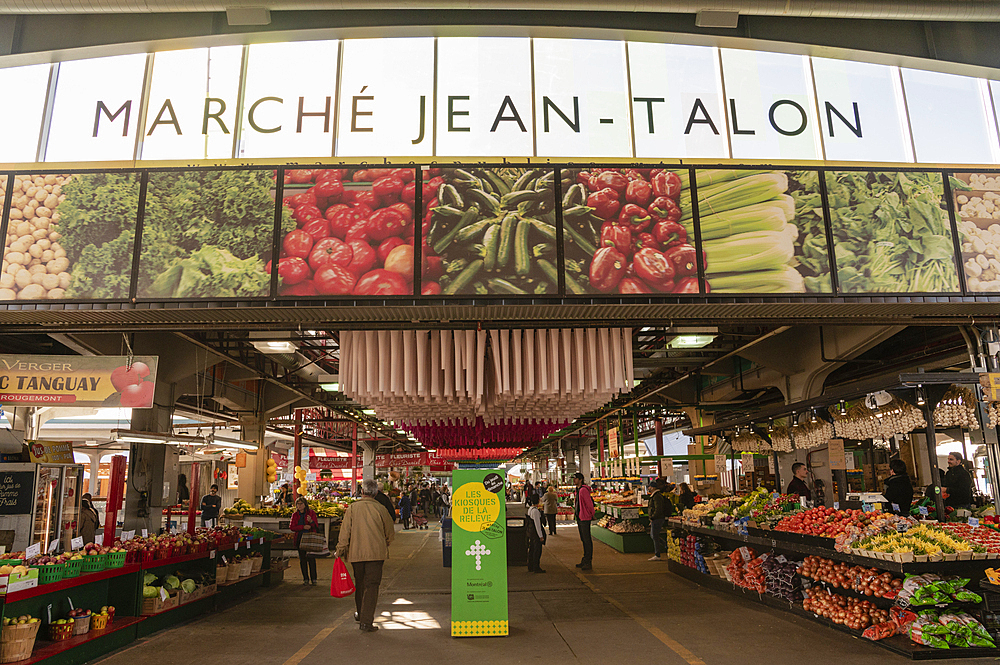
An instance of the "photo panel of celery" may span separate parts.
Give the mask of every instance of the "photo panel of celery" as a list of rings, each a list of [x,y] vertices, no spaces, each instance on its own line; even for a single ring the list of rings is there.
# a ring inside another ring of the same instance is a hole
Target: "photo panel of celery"
[[[825,174],[840,293],[935,293],[959,291],[959,281],[950,221],[945,201],[943,175],[938,172],[887,172],[863,171],[829,171]]]
[[[950,183],[956,211],[962,255],[962,262],[968,290],[972,292],[1000,292],[1000,173],[974,173],[966,172],[950,174]]]
[[[708,291],[712,293],[830,293],[832,289],[819,177],[818,171],[732,170],[699,169],[695,171],[700,232],[705,262],[705,273]],[[686,211],[681,222],[691,217]]]

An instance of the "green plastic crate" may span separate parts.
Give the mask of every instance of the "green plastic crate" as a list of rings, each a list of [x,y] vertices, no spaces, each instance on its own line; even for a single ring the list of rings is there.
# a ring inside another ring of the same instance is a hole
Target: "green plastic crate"
[[[106,555],[103,554],[99,555],[95,555],[85,556],[82,571],[86,573],[100,572],[106,569]]]
[[[106,559],[106,568],[122,568],[126,562],[127,552],[121,552],[109,553],[105,555]]]
[[[64,577],[65,569],[65,564],[52,564],[54,565],[32,566],[39,571],[39,584],[47,584],[61,581]]]
[[[81,573],[84,561],[83,559],[78,559],[74,560],[68,560],[64,562],[65,571],[63,577],[65,579],[78,577]]]

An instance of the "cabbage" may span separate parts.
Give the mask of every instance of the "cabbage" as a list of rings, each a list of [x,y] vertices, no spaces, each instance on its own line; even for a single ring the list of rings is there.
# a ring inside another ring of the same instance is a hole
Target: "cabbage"
[[[159,587],[147,586],[143,586],[143,598],[153,598],[158,596],[160,591]]]
[[[180,584],[181,588],[185,593],[190,594],[194,592],[196,588],[196,583],[191,579],[186,579]]]
[[[173,575],[169,575],[164,578],[164,582],[163,586],[169,590],[174,590],[179,588],[181,584],[179,579]]]
[[[144,585],[147,586],[151,585],[156,579],[156,575],[147,572],[144,576]]]

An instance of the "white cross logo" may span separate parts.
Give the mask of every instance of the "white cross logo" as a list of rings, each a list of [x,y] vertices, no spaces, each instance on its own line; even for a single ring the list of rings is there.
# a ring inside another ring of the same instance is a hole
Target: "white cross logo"
[[[481,570],[481,560],[482,556],[486,556],[491,554],[490,550],[484,545],[482,545],[480,540],[476,540],[475,545],[465,552],[466,556],[475,556],[476,560],[476,570]]]

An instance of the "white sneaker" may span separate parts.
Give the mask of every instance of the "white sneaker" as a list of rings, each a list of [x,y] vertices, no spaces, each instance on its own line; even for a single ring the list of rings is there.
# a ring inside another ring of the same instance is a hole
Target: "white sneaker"
[[[660,561],[661,559],[661,557],[657,555],[654,555],[647,560],[652,561]]]

